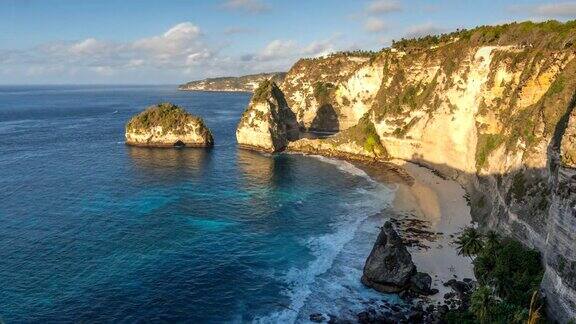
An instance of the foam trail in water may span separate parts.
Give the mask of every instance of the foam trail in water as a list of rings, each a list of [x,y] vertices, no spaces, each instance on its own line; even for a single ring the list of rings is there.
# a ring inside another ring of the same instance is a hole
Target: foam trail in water
[[[287,308],[264,317],[257,318],[254,322],[263,323],[288,323],[305,320],[311,311],[328,311],[326,306],[340,297],[335,295],[349,294],[353,295],[358,293],[349,291],[354,290],[363,292],[368,291],[360,285],[361,268],[373,244],[371,237],[377,235],[376,221],[381,226],[381,216],[374,216],[376,220],[367,225],[368,219],[390,205],[394,193],[384,185],[374,181],[363,171],[359,169],[349,162],[313,156],[323,161],[334,165],[343,171],[370,180],[368,188],[358,188],[342,203],[346,211],[344,215],[334,216],[338,219],[333,232],[308,239],[305,243],[316,258],[303,269],[292,268],[283,277],[289,287],[285,293],[290,299],[290,304]],[[369,233],[368,244],[364,243],[361,247],[350,243],[358,239],[358,230],[362,227],[369,227],[373,233]],[[318,303],[317,297],[321,298],[327,294],[326,303]],[[342,303],[342,307],[349,308],[350,304]],[[352,268],[346,269],[351,263],[356,264]],[[333,273],[338,273],[339,278],[334,277]],[[310,304],[310,299],[316,300]]]

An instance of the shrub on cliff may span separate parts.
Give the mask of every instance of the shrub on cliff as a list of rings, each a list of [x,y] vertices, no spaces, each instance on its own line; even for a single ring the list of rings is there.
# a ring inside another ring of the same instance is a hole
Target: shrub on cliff
[[[544,271],[540,258],[540,254],[535,250],[526,248],[518,241],[511,239],[500,240],[492,231],[483,237],[482,248],[476,253],[477,257],[474,261],[474,271],[480,285],[471,295],[470,307],[451,311],[443,318],[449,323],[524,323],[530,318],[536,318],[542,314],[537,296],[534,292],[538,290]]]
[[[272,90],[273,86],[273,82],[269,80],[265,80],[261,82],[260,82],[258,86],[255,90],[252,99],[253,102],[263,102],[267,100],[269,94]]]
[[[144,132],[152,128],[160,126],[164,134],[171,132],[180,135],[186,133],[186,125],[191,122],[197,123],[204,125],[203,120],[190,114],[180,107],[171,103],[160,103],[160,104],[147,108],[145,111],[133,117],[127,124],[127,130],[138,133]]]
[[[315,82],[313,90],[313,94],[316,100],[319,104],[319,105],[323,105],[329,103],[330,101],[331,93],[334,86],[332,83],[324,82]]]
[[[535,250],[525,248],[521,243],[515,240],[507,239],[502,241],[496,246],[482,250],[474,262],[474,268],[475,274],[480,283],[493,286],[497,294],[511,303],[528,308],[533,291],[538,289],[544,273],[540,258],[540,254]]]
[[[366,152],[371,153],[375,157],[387,157],[387,152],[385,148],[382,144],[379,136],[376,131],[374,124],[370,119],[368,114],[365,114],[354,127],[349,128],[335,136],[334,139],[338,145],[347,142],[353,142],[364,149]]]

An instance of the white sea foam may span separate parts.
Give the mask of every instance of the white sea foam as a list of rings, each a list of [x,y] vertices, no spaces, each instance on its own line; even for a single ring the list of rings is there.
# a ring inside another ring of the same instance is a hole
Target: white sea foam
[[[364,178],[372,182],[375,182],[366,172],[355,166],[351,163],[347,161],[330,158],[322,156],[314,155],[309,155],[323,162],[331,164],[336,166],[340,170],[347,173]]]
[[[344,172],[370,180],[369,186],[365,188],[357,188],[346,201],[340,202],[346,211],[343,215],[336,215],[337,221],[331,233],[311,238],[304,242],[309,247],[315,258],[304,269],[292,268],[281,278],[287,283],[288,289],[284,292],[290,300],[290,305],[284,309],[256,319],[257,323],[289,323],[307,321],[310,314],[317,312],[338,315],[342,309],[353,310],[361,306],[363,302],[377,298],[382,299],[382,295],[377,294],[363,287],[360,281],[363,264],[370,251],[378,230],[376,226],[381,224],[383,220],[379,212],[390,206],[394,192],[384,185],[374,181],[363,171],[359,169],[349,162],[314,156],[323,161],[334,165]]]

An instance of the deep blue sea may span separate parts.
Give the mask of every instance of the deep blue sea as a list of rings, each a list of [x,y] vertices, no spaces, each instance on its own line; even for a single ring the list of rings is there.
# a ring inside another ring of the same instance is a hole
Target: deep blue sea
[[[229,93],[177,92],[175,86],[0,86],[0,320],[9,323],[32,322],[303,322],[313,313],[351,314],[365,303],[384,297],[362,287],[360,280],[362,268],[382,222],[393,192],[348,163],[316,157],[286,154],[268,155],[238,149],[235,139],[236,125],[250,98],[249,94]],[[216,143],[214,149],[153,149],[124,146],[124,125],[130,117],[150,105],[165,101],[173,102],[204,118],[214,135]]]

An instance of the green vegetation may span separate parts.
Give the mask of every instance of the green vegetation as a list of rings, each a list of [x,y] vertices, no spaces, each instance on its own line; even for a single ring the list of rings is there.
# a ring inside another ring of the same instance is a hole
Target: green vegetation
[[[327,82],[316,82],[313,87],[313,94],[316,100],[319,104],[321,106],[330,103],[331,94],[334,87],[335,86],[331,83]]]
[[[500,239],[494,232],[490,232],[480,237],[482,248],[476,250],[474,262],[474,270],[480,286],[472,292],[468,309],[464,307],[457,310],[450,310],[444,319],[449,323],[538,323],[543,312],[536,294],[543,276],[544,270],[540,260],[540,254],[535,250],[525,248],[520,242],[510,239]],[[471,231],[466,229],[456,242],[469,241]],[[473,234],[474,242],[479,238]]]
[[[479,134],[478,136],[476,152],[476,166],[479,171],[485,164],[490,153],[500,146],[504,140],[500,134]]]
[[[376,114],[376,120],[382,120],[385,116],[394,117],[406,117],[410,112],[424,106],[434,110],[441,104],[436,99],[435,91],[438,85],[437,81],[440,73],[437,73],[429,83],[421,82],[414,84],[407,83],[408,78],[405,71],[412,64],[409,58],[405,58],[406,62],[399,66],[400,61],[393,57],[388,57],[385,66],[385,73],[390,78],[390,82],[383,82],[381,87],[377,93],[373,108]],[[391,65],[398,66],[398,70],[391,71],[387,71]],[[417,60],[417,58],[412,59]]]
[[[519,23],[513,23],[494,26],[480,26],[469,30],[465,29],[459,29],[455,32],[436,35],[429,35],[418,38],[406,39],[402,39],[398,41],[393,41],[392,47],[401,50],[411,50],[427,48],[434,46],[441,46],[453,42],[461,40],[470,42],[473,46],[490,45],[505,45],[522,43],[536,47],[561,49],[568,45],[565,40],[573,37],[576,33],[576,21],[569,21],[564,23],[553,20],[536,23],[528,21]],[[569,47],[574,44],[568,44]]]
[[[506,239],[487,246],[485,249],[481,250],[474,262],[475,270],[475,274],[481,284],[488,285],[494,288],[497,295],[511,303],[519,306],[526,307],[529,305],[533,291],[537,290],[542,279],[543,273],[543,268],[540,259],[540,254],[535,250],[525,248],[520,242],[510,239]]]
[[[358,124],[338,134],[334,138],[336,145],[350,141],[354,142],[360,146],[363,147],[366,152],[372,153],[374,157],[382,156],[386,156],[387,152],[382,144],[379,136],[376,131],[374,124],[370,120],[368,112],[359,120]]]
[[[496,303],[496,301],[491,288],[486,286],[482,286],[475,290],[471,297],[470,310],[478,320],[482,323],[486,322],[491,311]]]
[[[160,126],[164,135],[170,132],[178,135],[182,135],[186,133],[187,124],[191,122],[204,124],[203,120],[201,118],[191,115],[182,108],[171,103],[160,103],[160,104],[147,108],[145,111],[137,115],[130,120],[127,125],[127,130],[138,133],[144,132],[154,127]]]
[[[365,138],[363,148],[364,146],[365,151],[370,152],[371,152],[375,155],[376,155],[376,151],[383,151],[383,147],[380,141],[380,138],[378,134],[377,134],[374,126],[373,123],[369,123],[364,127]]]
[[[458,254],[470,257],[479,253],[483,248],[483,239],[481,235],[478,230],[472,227],[467,227],[455,242],[457,246]]]
[[[269,95],[272,91],[275,84],[269,80],[265,80],[261,82],[260,82],[259,86],[255,89],[252,99],[253,102],[264,102],[267,100]]]
[[[565,84],[564,76],[560,75],[552,84],[549,89],[547,93],[547,95],[556,95],[560,93],[564,90]]]

